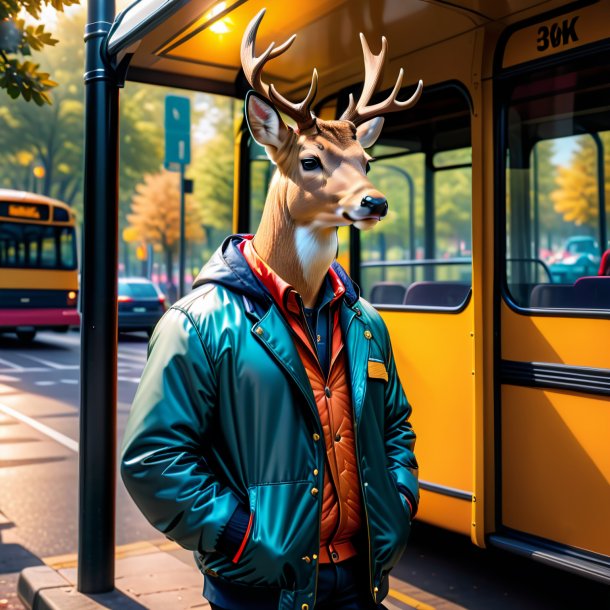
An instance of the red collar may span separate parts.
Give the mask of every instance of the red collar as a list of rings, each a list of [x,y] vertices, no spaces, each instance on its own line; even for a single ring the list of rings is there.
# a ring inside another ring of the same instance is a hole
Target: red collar
[[[295,315],[301,315],[300,296],[295,289],[272,270],[269,266],[257,253],[252,242],[253,236],[248,234],[238,246],[248,264],[255,275],[270,293],[272,297],[284,313],[289,312]],[[334,295],[331,304],[335,303],[345,292],[345,286],[335,271],[330,267],[328,273]]]

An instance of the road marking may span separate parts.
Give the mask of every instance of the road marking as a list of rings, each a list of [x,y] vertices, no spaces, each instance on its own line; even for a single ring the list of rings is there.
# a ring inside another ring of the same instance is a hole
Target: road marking
[[[34,419],[0,402],[0,411],[22,422],[38,431],[59,443],[74,452],[78,453],[78,443],[72,439],[43,424],[40,423]]]
[[[21,368],[0,369],[0,373],[33,373],[44,372],[42,373],[51,372],[56,369],[51,369],[47,367],[19,367]],[[80,370],[80,365],[65,365],[61,370],[67,371],[76,370]]]
[[[54,381],[40,380],[42,381],[37,381],[33,383],[38,386],[51,386],[56,384],[56,382]]]
[[[80,382],[76,379],[61,379],[61,383],[75,385],[79,383]]]
[[[409,605],[418,610],[436,610],[433,606],[417,600],[405,594],[394,589],[389,589],[389,595],[400,601]]]
[[[6,375],[0,375],[0,382],[6,383],[15,382],[20,382],[22,378],[16,377],[14,377]]]
[[[141,364],[145,364],[146,358],[144,355],[140,356],[138,356],[134,354],[127,354],[119,352],[118,354],[118,358],[120,359],[124,359],[137,362]]]
[[[9,369],[17,370],[21,368],[20,366],[13,363],[4,359],[0,358],[0,363],[4,364],[5,366],[9,367]]]
[[[69,365],[61,364],[34,356],[23,354],[23,357],[27,358],[34,361],[44,365],[50,368],[58,370],[64,370],[68,367],[72,367],[75,365]]]
[[[120,381],[125,381],[133,383],[140,383],[141,378],[139,377],[131,377],[119,376],[116,378]]]

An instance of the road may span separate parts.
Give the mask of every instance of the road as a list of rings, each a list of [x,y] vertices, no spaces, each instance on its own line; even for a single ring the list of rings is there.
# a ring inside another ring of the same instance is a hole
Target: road
[[[59,556],[75,554],[77,547],[78,484],[77,461],[79,399],[80,339],[78,334],[40,333],[32,344],[25,347],[9,336],[0,337],[0,512],[6,516],[7,523],[0,522],[0,541],[19,550],[22,564],[3,569],[0,562],[0,599],[2,595],[2,573],[30,565],[39,557],[56,564]],[[392,608],[418,608],[422,610],[464,608],[486,610],[589,608],[596,610],[610,609],[610,592],[603,586],[500,551],[477,549],[464,537],[416,522],[408,550],[393,575],[401,580],[393,581]],[[146,358],[146,335],[122,335],[119,342],[118,399],[117,433],[120,444],[126,420]],[[117,546],[147,540],[159,540],[162,536],[144,520],[117,476]],[[185,552],[181,559],[190,563],[189,554]]]

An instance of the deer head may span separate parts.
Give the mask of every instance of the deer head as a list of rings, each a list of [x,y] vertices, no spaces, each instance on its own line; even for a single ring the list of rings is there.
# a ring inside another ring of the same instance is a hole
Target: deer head
[[[401,68],[394,89],[386,100],[370,106],[370,100],[380,84],[387,51],[387,40],[382,36],[382,48],[377,56],[371,52],[364,36],[360,34],[365,64],[365,79],[362,93],[357,103],[351,94],[348,107],[339,120],[324,121],[316,117],[311,109],[317,90],[317,72],[314,68],[308,95],[299,103],[292,103],[280,94],[273,85],[263,82],[262,74],[265,63],[286,51],[296,39],[295,34],[277,48],[273,42],[259,57],[254,52],[256,35],[265,12],[264,8],[250,23],[242,39],[241,60],[245,75],[254,90],[246,96],[246,118],[253,138],[266,149],[268,155],[277,168],[269,189],[262,218],[254,240],[255,247],[261,257],[286,281],[292,284],[302,296],[306,305],[313,304],[325,275],[337,252],[337,227],[351,225],[361,230],[370,229],[387,214],[388,204],[385,196],[373,186],[367,176],[371,158],[364,150],[375,143],[383,125],[382,114],[406,109],[415,104],[420,97],[423,85],[420,80],[414,94],[406,101],[397,101],[396,97],[401,87],[403,75]],[[279,111],[296,121],[294,128],[285,124]]]

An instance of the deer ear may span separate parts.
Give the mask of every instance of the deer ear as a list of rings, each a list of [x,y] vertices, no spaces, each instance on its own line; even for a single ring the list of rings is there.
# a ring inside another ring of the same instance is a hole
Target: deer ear
[[[368,148],[374,145],[380,134],[384,123],[384,117],[376,117],[360,125],[357,129],[357,138],[363,148]]]
[[[289,134],[289,131],[276,109],[267,101],[253,91],[249,91],[247,95],[245,103],[246,107],[246,118],[249,130],[257,143],[263,146],[268,146],[279,149]]]

